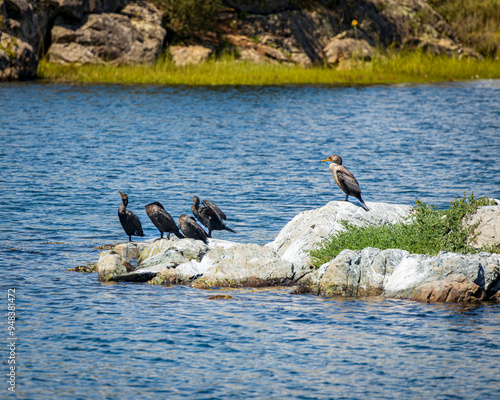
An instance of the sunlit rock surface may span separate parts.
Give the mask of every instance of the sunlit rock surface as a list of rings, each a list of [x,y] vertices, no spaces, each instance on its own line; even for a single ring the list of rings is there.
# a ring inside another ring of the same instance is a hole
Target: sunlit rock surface
[[[98,64],[110,62],[120,64],[151,63],[156,59],[162,48],[166,33],[165,29],[161,26],[162,14],[153,4],[137,0],[131,2],[118,13],[107,12],[86,14],[80,19],[67,18],[64,14],[56,18],[51,32],[52,42],[47,54],[50,61],[57,63]]]
[[[309,277],[308,285],[311,292],[322,296],[363,297],[381,295],[385,297],[437,302],[473,302],[498,299],[500,288],[500,254],[481,253],[472,255],[465,255],[443,252],[434,257],[410,253],[402,250],[382,250],[371,248],[366,248],[360,251],[344,250],[333,260],[323,265]]]
[[[477,212],[468,219],[467,224],[472,225],[478,222],[478,227],[474,230],[477,237],[473,244],[474,248],[480,248],[486,245],[496,245],[500,244],[500,205],[494,206],[486,206],[478,208]]]
[[[411,210],[411,206],[392,204],[367,202],[370,211],[366,212],[357,202],[333,201],[320,208],[306,211],[295,216],[280,232],[274,241],[266,245],[270,247],[275,251],[285,260],[292,262],[296,268],[310,268],[310,262],[309,251],[315,248],[322,240],[343,229],[342,221],[348,221],[356,226],[369,225],[374,225],[399,222],[404,217],[408,216]]]

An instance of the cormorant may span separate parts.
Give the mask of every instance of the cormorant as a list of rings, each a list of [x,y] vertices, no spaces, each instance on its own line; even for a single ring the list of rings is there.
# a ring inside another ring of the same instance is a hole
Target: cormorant
[[[233,233],[237,233],[232,229],[227,227],[223,221],[227,219],[225,214],[212,202],[207,200],[202,201],[203,206],[200,207],[200,199],[195,195],[192,199],[193,203],[191,209],[194,215],[204,226],[208,228],[208,236],[211,237],[212,230],[227,230]]]
[[[181,214],[177,220],[178,225],[185,237],[203,241],[206,244],[208,244],[208,237],[206,233],[202,227],[197,223],[195,219],[185,214]]]
[[[162,239],[164,232],[167,232],[167,239],[170,239],[170,235],[171,233],[175,234],[178,238],[184,238],[171,215],[166,211],[161,203],[157,202],[153,202],[145,206],[146,213],[153,223],[157,228],[160,232]]]
[[[133,241],[131,239],[131,235],[144,237],[145,236],[143,232],[141,224],[139,218],[131,211],[126,209],[128,202],[128,195],[119,191],[122,198],[122,203],[119,208],[118,213],[119,218],[122,226],[125,232],[129,237],[129,241]]]
[[[359,200],[363,208],[367,211],[369,211],[369,209],[366,205],[362,199],[361,192],[358,182],[354,176],[346,167],[342,166],[342,158],[337,155],[332,155],[321,162],[327,161],[331,162],[329,168],[332,173],[337,184],[340,188],[346,195],[345,201],[347,201],[349,196],[353,196]]]

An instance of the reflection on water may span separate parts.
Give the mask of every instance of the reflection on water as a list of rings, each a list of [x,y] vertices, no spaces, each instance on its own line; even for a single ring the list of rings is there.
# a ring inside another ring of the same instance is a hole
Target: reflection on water
[[[213,293],[178,286],[170,288],[128,284],[99,285],[95,274],[68,273],[65,269],[97,259],[99,252],[93,246],[127,240],[117,217],[120,190],[129,194],[129,208],[139,216],[148,239],[158,234],[143,210],[145,204],[160,200],[174,217],[190,212],[191,196],[211,199],[223,208],[237,234],[217,232],[216,237],[243,242],[268,243],[295,214],[343,197],[322,159],[337,152],[359,180],[366,201],[412,204],[416,198],[443,207],[463,192],[500,197],[500,123],[499,80],[441,85],[349,88],[309,87],[231,87],[217,88],[28,84],[0,84],[0,216],[0,263],[4,277],[1,288],[18,287],[19,367],[19,397],[28,399],[71,398],[299,398],[494,398],[500,380],[498,372],[500,308],[496,306],[431,305],[391,300],[353,301],[289,295],[289,289],[259,290],[227,290],[234,300],[208,300]]]

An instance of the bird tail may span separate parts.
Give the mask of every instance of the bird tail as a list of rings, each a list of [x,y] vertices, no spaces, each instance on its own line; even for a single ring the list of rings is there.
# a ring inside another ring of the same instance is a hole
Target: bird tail
[[[365,211],[369,211],[369,209],[365,203],[360,196],[359,200],[361,204],[361,205]]]
[[[229,231],[233,233],[235,233],[237,232],[232,229],[224,225],[224,229]]]
[[[179,239],[183,239],[186,237],[184,236],[178,231],[174,232],[173,232]]]

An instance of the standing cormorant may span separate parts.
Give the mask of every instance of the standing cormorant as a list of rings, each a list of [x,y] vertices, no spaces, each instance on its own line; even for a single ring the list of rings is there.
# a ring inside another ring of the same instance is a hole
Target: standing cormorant
[[[346,167],[342,166],[342,158],[337,155],[332,155],[321,162],[327,161],[331,162],[329,168],[332,173],[337,184],[340,188],[346,195],[345,201],[347,201],[349,196],[353,196],[359,200],[363,208],[367,211],[369,211],[369,209],[366,205],[362,199],[361,192],[358,182],[354,176]]]
[[[185,214],[181,214],[177,220],[178,225],[185,237],[203,241],[206,244],[208,244],[208,237],[206,233],[202,227],[197,223],[195,219]]]
[[[191,209],[194,215],[204,226],[208,228],[208,236],[211,237],[212,230],[227,230],[233,233],[237,233],[232,229],[227,227],[223,221],[227,219],[225,214],[212,202],[207,200],[202,201],[203,206],[200,207],[200,199],[195,195],[192,199],[193,203]]]
[[[126,209],[128,202],[128,195],[119,191],[122,198],[122,203],[119,208],[118,213],[119,218],[122,226],[125,232],[129,237],[129,241],[133,241],[131,239],[131,235],[144,237],[145,236],[143,232],[141,224],[139,218],[131,211]]]
[[[146,213],[153,223],[157,228],[160,232],[162,239],[164,232],[167,232],[167,239],[170,239],[170,234],[172,233],[176,235],[180,239],[184,238],[171,215],[166,211],[161,203],[157,202],[153,202],[145,206]]]

